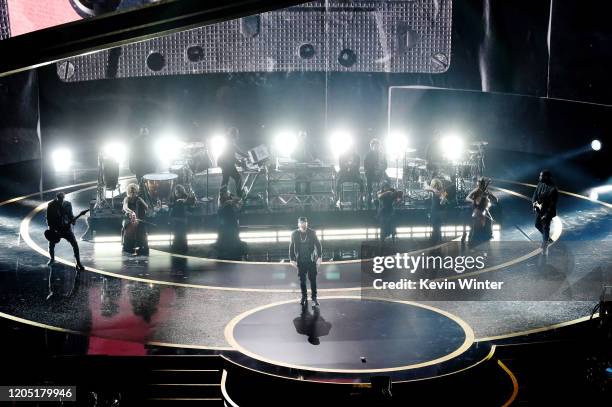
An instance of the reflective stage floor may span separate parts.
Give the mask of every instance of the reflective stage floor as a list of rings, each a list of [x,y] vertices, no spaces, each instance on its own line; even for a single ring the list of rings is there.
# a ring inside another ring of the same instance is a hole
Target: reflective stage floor
[[[503,206],[504,220],[494,242],[479,248],[492,254],[485,268],[472,275],[476,280],[502,280],[511,288],[503,296],[490,291],[465,299],[439,297],[410,298],[399,292],[379,292],[370,288],[360,261],[324,262],[318,278],[322,305],[317,315],[311,310],[304,314],[296,301],[299,291],[296,272],[290,265],[277,262],[230,262],[204,258],[196,247],[186,254],[172,254],[163,245],[153,246],[149,257],[122,255],[119,243],[79,242],[85,272],[74,271],[71,247],[63,240],[56,249],[57,265],[47,268],[44,204],[54,196],[54,192],[4,201],[0,207],[0,316],[21,323],[98,338],[122,340],[141,344],[226,351],[237,350],[244,356],[267,363],[315,371],[387,371],[442,362],[444,358],[470,354],[479,342],[483,347],[471,360],[478,360],[491,349],[485,343],[579,322],[588,318],[601,293],[602,283],[611,284],[612,205],[569,193],[561,194],[557,221],[548,259],[542,257],[529,203],[534,186],[495,179],[494,186]],[[461,236],[450,233],[442,243],[431,245],[426,237],[400,238],[397,250],[418,253],[456,253],[464,248],[455,240]],[[76,211],[86,208],[96,191],[89,184],[66,188]],[[457,279],[456,274],[437,275],[436,280]],[[84,221],[76,225],[77,236],[85,231]],[[306,333],[313,328],[317,333],[316,339]],[[355,250],[359,250],[360,241],[355,241]]]

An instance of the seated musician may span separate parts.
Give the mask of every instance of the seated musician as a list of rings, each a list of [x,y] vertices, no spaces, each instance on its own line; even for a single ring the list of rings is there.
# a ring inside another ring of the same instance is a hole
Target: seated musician
[[[217,163],[221,170],[222,174],[221,191],[227,191],[230,177],[235,181],[236,193],[240,198],[242,195],[242,181],[241,176],[236,166],[238,163],[237,157],[247,158],[247,154],[242,151],[238,146],[239,132],[237,128],[232,127],[229,128],[227,133],[228,137],[228,144],[218,158]]]
[[[448,196],[444,182],[440,177],[434,176],[431,181],[429,186],[424,189],[432,193],[430,213],[430,220],[432,228],[432,235],[431,237],[433,242],[437,242],[441,240],[441,228],[444,216],[444,211],[448,202],[447,198]]]
[[[193,195],[189,194],[183,186],[179,184],[174,188],[174,199],[170,210],[170,214],[173,237],[172,246],[173,251],[183,253],[187,251],[187,207],[194,204],[195,200]]]
[[[218,259],[237,260],[241,260],[247,254],[247,247],[246,243],[242,242],[239,235],[240,228],[239,223],[239,216],[242,205],[242,201],[240,198],[233,196],[227,191],[221,191],[219,197],[219,202],[217,215],[219,224],[218,229],[218,237],[215,246]]]
[[[127,195],[124,199],[123,204],[123,211],[126,217],[123,221],[122,234],[122,248],[124,252],[137,255],[148,255],[149,251],[146,225],[143,221],[145,217],[148,206],[142,198],[138,195],[139,189],[137,184],[132,183],[127,186]]]
[[[387,237],[391,237],[394,243],[396,238],[396,219],[395,215],[394,204],[402,199],[402,191],[398,191],[391,187],[389,182],[385,181],[380,191],[377,193],[377,197],[380,202],[378,216],[380,231],[380,241],[383,242]]]
[[[383,150],[378,139],[375,138],[370,141],[370,149],[364,159],[364,169],[366,177],[367,205],[369,210],[371,204],[374,185],[376,183],[382,182],[384,180],[388,180],[386,173],[387,165],[387,161]]]
[[[478,181],[477,187],[470,192],[466,198],[467,201],[472,202],[472,225],[470,230],[469,239],[470,244],[477,244],[489,240],[493,237],[492,226],[493,219],[488,209],[491,204],[497,204],[498,200],[496,196],[491,193],[488,189],[491,180],[481,176]]]
[[[336,194],[336,200],[340,199],[340,194],[342,190],[342,184],[346,182],[350,182],[359,184],[360,197],[364,191],[364,184],[360,172],[360,156],[356,153],[354,148],[350,147],[348,150],[339,156],[339,171],[337,175]]]

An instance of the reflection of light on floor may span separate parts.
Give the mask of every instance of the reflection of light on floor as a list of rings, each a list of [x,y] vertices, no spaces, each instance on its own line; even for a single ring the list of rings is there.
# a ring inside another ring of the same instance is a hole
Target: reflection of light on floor
[[[272,279],[277,280],[285,280],[286,278],[286,273],[284,272],[276,272],[272,274]]]
[[[328,272],[324,274],[326,280],[340,281],[340,273],[338,272]]]
[[[351,240],[361,240],[378,239],[380,231],[378,228],[353,228],[349,229],[325,229],[317,231],[318,238],[324,241]],[[240,238],[244,241],[250,243],[274,243],[289,242],[292,231],[272,231],[240,232]],[[431,226],[402,226],[397,228],[397,238],[425,238],[430,237],[433,230]],[[197,234],[187,234],[188,245],[198,245],[211,244],[215,242],[217,238],[217,233],[201,233]],[[441,227],[441,233],[443,237],[456,237],[468,232],[471,227],[463,225],[445,225]],[[163,246],[169,244],[174,237],[170,234],[165,235],[157,234],[148,236],[149,246]],[[96,236],[93,242],[97,244],[121,243],[121,236]],[[496,224],[493,227],[493,240],[499,240],[501,230],[500,225]],[[560,230],[560,226],[556,228]]]
[[[557,241],[561,235],[563,227],[562,224],[561,217],[557,216],[552,219],[551,224],[551,229],[550,238],[555,241]]]

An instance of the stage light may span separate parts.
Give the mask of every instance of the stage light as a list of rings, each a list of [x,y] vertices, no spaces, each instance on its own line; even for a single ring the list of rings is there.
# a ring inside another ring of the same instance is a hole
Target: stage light
[[[594,139],[591,143],[591,147],[594,151],[598,151],[601,150],[602,144],[600,140],[596,139]]]
[[[404,132],[398,131],[393,131],[386,137],[385,142],[385,149],[389,157],[396,159],[402,157],[406,151],[408,147],[408,138]]]
[[[227,144],[227,141],[225,137],[221,135],[215,135],[209,139],[209,147],[213,157],[214,161],[216,162],[225,149]]]
[[[282,131],[277,134],[274,141],[274,146],[279,156],[284,157],[290,157],[293,152],[298,144],[297,136],[294,132],[288,131]]]
[[[103,154],[105,158],[109,158],[114,160],[121,165],[125,163],[127,156],[127,149],[126,145],[120,142],[116,141],[112,141],[106,144],[105,144],[102,150]]]
[[[51,156],[54,169],[58,172],[68,171],[72,166],[72,153],[69,149],[65,148],[59,148],[52,152]]]
[[[353,139],[350,133],[342,128],[331,133],[330,140],[330,145],[333,155],[337,158],[352,147],[353,143]]]
[[[452,161],[457,161],[463,155],[464,151],[464,142],[462,138],[454,134],[445,136],[441,141],[443,153],[446,158]]]
[[[176,137],[172,135],[168,135],[158,138],[155,144],[155,151],[157,156],[164,166],[170,165],[179,156],[184,144],[181,140]]]

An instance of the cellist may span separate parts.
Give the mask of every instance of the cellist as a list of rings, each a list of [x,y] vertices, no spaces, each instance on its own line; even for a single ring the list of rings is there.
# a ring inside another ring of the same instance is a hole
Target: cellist
[[[122,236],[122,248],[124,252],[136,255],[148,255],[149,253],[146,225],[143,221],[149,206],[146,203],[138,194],[139,189],[137,184],[132,183],[127,186],[127,195],[124,199],[123,204],[123,211],[126,216],[123,221]]]

